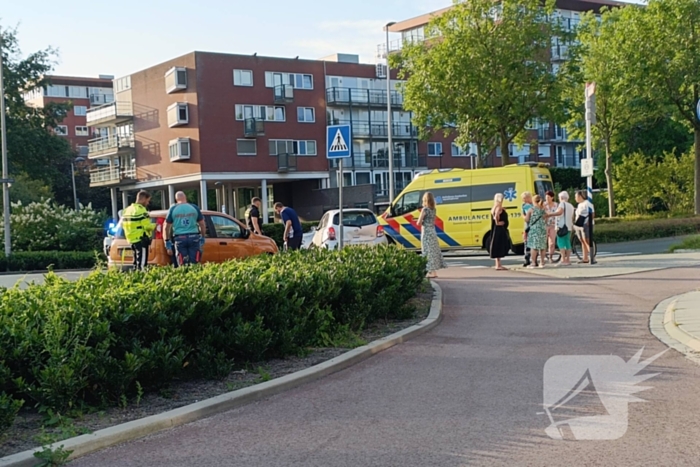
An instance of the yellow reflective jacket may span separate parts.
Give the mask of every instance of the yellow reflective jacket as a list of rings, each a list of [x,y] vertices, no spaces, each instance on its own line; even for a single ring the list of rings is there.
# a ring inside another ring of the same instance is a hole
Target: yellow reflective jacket
[[[145,233],[149,238],[155,227],[155,225],[151,223],[150,217],[147,209],[142,204],[134,203],[126,209],[123,214],[123,219],[122,223],[126,240],[131,244],[139,242]]]

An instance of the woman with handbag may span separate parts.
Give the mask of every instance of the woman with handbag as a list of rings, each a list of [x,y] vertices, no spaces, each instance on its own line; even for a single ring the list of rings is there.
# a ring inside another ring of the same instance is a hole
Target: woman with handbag
[[[589,263],[590,245],[589,238],[590,238],[588,229],[594,212],[594,207],[588,200],[584,191],[577,191],[576,196],[577,205],[575,214],[574,229],[582,244],[583,256],[582,260],[578,263]]]
[[[549,261],[553,263],[553,259],[556,246],[557,232],[557,225],[556,218],[552,214],[558,210],[559,206],[555,199],[555,194],[552,190],[546,192],[545,210],[548,215],[546,216],[546,229],[548,245],[548,251],[547,253]]]
[[[538,268],[543,268],[546,260],[547,239],[546,226],[546,213],[543,199],[540,195],[536,195],[533,199],[534,207],[527,214],[525,221],[529,227],[527,244],[533,252],[533,264],[527,268],[534,268],[536,264]],[[540,259],[538,263],[538,255]]]
[[[569,193],[563,190],[558,196],[560,202],[556,211],[547,214],[547,218],[554,217],[556,220],[556,242],[562,256],[562,260],[560,264],[563,266],[571,266],[570,258],[572,250],[571,237],[571,233],[574,227],[573,221],[575,209],[573,205],[569,203]]]

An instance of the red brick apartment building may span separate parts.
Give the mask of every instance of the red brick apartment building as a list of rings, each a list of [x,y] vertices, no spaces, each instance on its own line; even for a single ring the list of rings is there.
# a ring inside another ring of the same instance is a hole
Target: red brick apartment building
[[[537,161],[560,167],[580,167],[580,160],[583,156],[582,141],[571,138],[562,126],[553,123],[534,121],[528,129],[528,139],[538,142],[534,144],[527,144],[520,148],[513,144],[511,146],[511,157],[513,162]],[[598,14],[603,7],[622,7],[625,3],[607,0],[557,0],[555,13],[551,19],[559,21],[569,30],[574,30],[580,21],[580,13],[592,11]],[[399,51],[406,43],[425,41],[425,28],[433,17],[443,14],[453,7],[449,7],[396,23],[389,27],[389,32],[400,33],[401,37],[389,42],[389,52]],[[453,155],[452,159],[446,158],[444,167],[459,167],[456,156],[466,153],[477,153],[473,147],[465,151],[457,148],[448,141],[442,141],[437,134],[429,148],[429,156],[438,157],[439,152]],[[562,63],[568,59],[568,45],[562,42],[556,41],[552,44],[551,52],[552,70],[557,73]],[[487,166],[500,166],[500,148],[487,159]],[[378,48],[378,57],[385,57],[387,45],[382,43]]]
[[[102,132],[103,137],[90,143],[89,159],[106,161],[91,172],[91,186],[111,186],[113,213],[117,211],[118,191],[122,194],[122,206],[139,189],[160,190],[171,203],[176,190],[197,189],[201,206],[207,206],[209,197],[216,193],[217,208],[241,218],[252,197],[260,196],[268,209],[262,214],[271,216],[273,200],[293,205],[307,202],[313,189],[337,187],[337,168],[326,159],[326,125],[348,123],[353,127],[353,157],[345,163],[344,180],[346,185],[374,185],[377,197],[386,196],[388,184],[386,77],[384,67],[359,63],[357,55],[339,54],[319,60],[307,60],[198,52],[193,52],[114,81],[115,102],[87,111],[87,125]],[[427,168],[428,143],[418,141],[409,113],[403,111],[401,94],[391,91],[397,192],[419,172]]]
[[[59,103],[72,103],[73,107],[67,114],[56,130],[56,134],[66,137],[78,156],[87,159],[89,150],[89,141],[95,136],[89,131],[86,121],[87,112],[90,108],[113,102],[114,96],[112,89],[112,76],[102,75],[98,78],[55,76],[48,76],[49,85],[26,95],[25,100],[28,105],[40,107],[52,102]]]

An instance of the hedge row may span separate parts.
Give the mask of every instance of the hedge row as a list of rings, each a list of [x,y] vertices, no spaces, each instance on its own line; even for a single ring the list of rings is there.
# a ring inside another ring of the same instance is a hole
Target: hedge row
[[[339,335],[378,319],[407,318],[413,311],[406,304],[424,279],[425,261],[421,256],[392,247],[372,249],[347,249],[340,252],[322,251],[299,252],[184,268],[155,268],[142,273],[95,272],[72,283],[49,273],[44,285],[33,285],[24,290],[6,288],[0,296],[0,421],[13,418],[17,399],[62,413],[91,406],[106,406],[134,393],[137,383],[147,391],[166,385],[173,380],[193,377],[222,378],[231,371],[233,362],[255,361],[298,353],[309,346],[328,345]]]
[[[279,248],[283,248],[283,243],[284,225],[280,223],[273,223],[269,224],[263,224],[263,233],[274,240]],[[303,233],[305,233],[310,231],[312,227],[317,227],[320,222],[317,221],[313,222],[302,222]]]
[[[22,251],[18,252],[14,252],[8,257],[0,254],[0,271],[41,271],[49,269],[88,269],[93,268],[102,257],[101,253],[93,251],[65,252],[61,251]]]
[[[596,221],[594,233],[594,238],[597,243],[611,243],[667,237],[700,233],[700,216],[689,218],[680,218],[622,221],[616,222]]]

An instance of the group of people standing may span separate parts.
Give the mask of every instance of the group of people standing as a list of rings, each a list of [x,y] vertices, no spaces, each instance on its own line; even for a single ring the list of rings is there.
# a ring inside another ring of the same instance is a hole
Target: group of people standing
[[[584,191],[578,191],[575,196],[577,204],[575,208],[569,201],[569,194],[565,191],[560,192],[556,203],[554,191],[547,191],[544,199],[539,194],[534,196],[529,192],[522,193],[522,213],[525,223],[524,239],[525,245],[525,268],[543,268],[548,260],[552,260],[556,247],[561,252],[561,266],[570,266],[572,248],[571,235],[574,231],[582,243],[583,257],[580,263],[590,263],[590,230],[594,209]],[[436,202],[432,193],[426,192],[423,196],[421,213],[417,223],[421,228],[421,247],[423,256],[427,259],[427,278],[437,278],[437,271],[447,267],[442,254],[435,225],[436,213]],[[494,203],[491,213],[491,228],[489,240],[490,257],[495,259],[495,270],[508,270],[502,264],[502,260],[513,247],[509,231],[509,215],[503,205],[504,195],[499,193],[494,196]]]
[[[590,232],[589,228],[594,208],[582,190],[575,194],[577,204],[576,209],[569,201],[569,194],[565,191],[559,192],[557,204],[553,191],[547,191],[544,199],[539,195],[533,196],[529,191],[522,194],[522,212],[525,224],[524,238],[525,246],[525,259],[524,266],[530,268],[544,268],[548,258],[551,262],[556,248],[560,249],[561,257],[560,266],[571,266],[571,233],[575,232],[582,244],[583,257],[580,263],[590,263]],[[490,255],[495,261],[496,270],[505,270],[501,263],[501,259],[506,256],[512,245],[508,227],[508,214],[503,207],[503,194],[495,194],[494,205],[491,212],[492,220]]]

